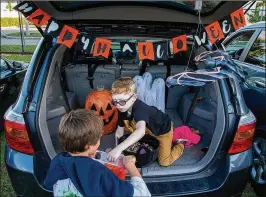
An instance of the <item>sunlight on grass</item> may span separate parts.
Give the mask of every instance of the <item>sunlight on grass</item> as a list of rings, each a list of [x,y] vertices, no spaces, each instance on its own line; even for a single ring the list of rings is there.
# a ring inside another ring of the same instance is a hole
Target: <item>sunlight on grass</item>
[[[32,55],[27,55],[13,54],[1,54],[2,56],[8,58],[6,59],[18,61],[30,62]]]
[[[42,35],[38,32],[33,32],[28,35],[25,34],[24,37],[42,37]],[[7,34],[7,36],[20,37],[21,37],[21,36],[20,32],[13,32],[15,33],[11,33]]]
[[[15,52],[20,52],[22,51],[21,46],[22,45],[1,45],[1,51],[2,53]],[[25,45],[24,47],[24,51],[27,52],[32,52],[32,53],[34,52],[36,47],[38,46],[36,45]]]

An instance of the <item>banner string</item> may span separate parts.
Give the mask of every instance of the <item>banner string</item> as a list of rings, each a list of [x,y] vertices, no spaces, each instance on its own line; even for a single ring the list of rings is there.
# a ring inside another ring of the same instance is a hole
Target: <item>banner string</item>
[[[188,59],[187,65],[185,71],[185,73],[188,69],[189,64],[191,59],[192,53],[194,49],[195,43],[195,37],[194,35],[193,37],[193,41],[191,51],[189,57],[189,61]],[[199,22],[197,28],[195,36],[196,35],[197,35],[200,27],[201,26],[200,23],[201,21],[200,16],[201,18],[200,14],[201,12],[200,11],[202,10],[199,10],[198,14],[199,12]]]

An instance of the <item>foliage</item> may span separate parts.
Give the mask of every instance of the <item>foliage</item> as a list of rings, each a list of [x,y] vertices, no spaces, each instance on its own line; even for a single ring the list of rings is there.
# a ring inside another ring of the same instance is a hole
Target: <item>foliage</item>
[[[261,7],[263,9],[265,9],[266,5],[266,1],[262,2],[258,2],[256,5],[256,9],[251,11],[251,13],[247,13],[248,19],[249,17],[249,22],[252,23],[256,23],[261,21],[265,21],[266,20],[266,16],[264,16],[266,15],[262,16],[260,14]]]
[[[7,0],[7,7],[10,12],[12,11],[12,7],[11,2],[10,0]]]
[[[19,18],[3,17],[2,19],[1,17],[0,23],[1,21],[0,26],[1,27],[6,27],[15,26],[19,26]],[[25,24],[24,20],[22,20],[22,23]],[[29,24],[32,24],[30,21]]]

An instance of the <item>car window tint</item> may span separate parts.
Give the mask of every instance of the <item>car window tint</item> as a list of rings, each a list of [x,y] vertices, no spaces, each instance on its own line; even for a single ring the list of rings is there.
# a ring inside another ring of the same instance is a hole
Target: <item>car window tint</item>
[[[8,68],[7,64],[6,63],[3,59],[1,59],[0,72],[6,71]]]
[[[230,53],[238,51],[240,51],[241,54],[242,52],[242,51],[248,44],[248,43],[254,32],[255,31],[245,31],[247,32],[242,32],[238,34],[228,41],[225,45],[225,49]]]
[[[265,64],[266,59],[265,48],[266,50],[265,31],[264,29],[259,35],[256,40],[253,44],[245,60],[245,62],[257,65],[266,68],[266,62]]]

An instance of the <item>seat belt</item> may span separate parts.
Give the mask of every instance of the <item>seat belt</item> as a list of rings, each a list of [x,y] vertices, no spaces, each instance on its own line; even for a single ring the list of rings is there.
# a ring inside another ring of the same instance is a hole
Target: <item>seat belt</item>
[[[67,111],[68,113],[71,109],[70,104],[69,105],[68,99],[66,93],[63,89],[64,89],[64,85],[63,80],[62,73],[60,69],[60,65],[59,67],[58,63],[56,63],[56,66],[55,66],[58,71],[59,75],[59,77],[60,85],[62,89],[62,94],[64,95],[62,95],[66,103]]]
[[[186,126],[188,124],[191,118],[193,112],[196,106],[197,101],[198,97],[201,87],[197,87],[193,98],[187,114],[185,122]]]
[[[99,64],[93,64],[95,65],[88,64],[88,77],[87,78],[90,82],[90,86],[93,90],[94,88],[93,82],[94,78],[95,77],[93,77],[98,65]]]

